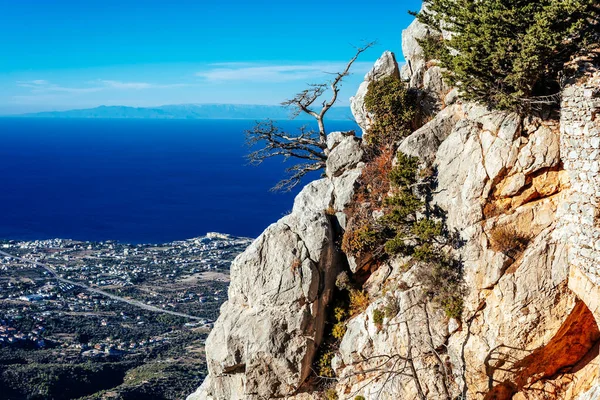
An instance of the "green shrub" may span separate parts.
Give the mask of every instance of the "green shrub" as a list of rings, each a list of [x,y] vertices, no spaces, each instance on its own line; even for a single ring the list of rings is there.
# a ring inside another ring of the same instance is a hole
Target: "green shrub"
[[[439,300],[444,311],[447,317],[450,318],[460,319],[463,311],[464,306],[464,302],[463,297],[459,294],[455,294],[453,295],[449,295],[444,298]]]
[[[338,400],[339,397],[338,397],[337,393],[334,388],[330,388],[326,390],[325,395],[326,400]]]
[[[364,396],[360,395],[357,396],[353,399],[356,400],[366,400],[366,398]]]
[[[376,326],[380,329],[382,328],[385,316],[385,314],[382,310],[378,309],[374,309],[376,310],[373,310],[372,317],[374,325]]]
[[[402,254],[406,254],[410,253],[410,246],[407,245],[405,239],[401,234],[395,237],[386,241],[384,248],[385,248],[385,252],[389,255]]]
[[[441,34],[429,35],[422,39],[417,40],[419,44],[423,50],[423,55],[426,61],[437,60],[441,60],[447,57],[447,49],[443,43],[443,38]]]
[[[364,225],[355,230],[349,230],[344,235],[342,241],[342,250],[348,254],[359,254],[370,251],[377,244],[380,239],[378,233],[370,227],[366,225]]]
[[[370,252],[372,259],[381,259],[385,256],[403,256],[419,262],[420,283],[429,299],[434,301],[443,308],[449,317],[460,317],[462,310],[463,283],[460,265],[447,254],[447,250],[454,242],[444,222],[445,218],[444,213],[427,202],[430,198],[434,182],[435,171],[427,170],[425,174],[420,167],[418,158],[399,153],[394,166],[387,162],[369,169],[374,172],[387,174],[389,185],[387,189],[378,188],[377,193],[385,193],[385,199],[379,204],[384,216],[377,219],[372,217],[373,213],[360,210],[359,216],[362,224],[358,229],[354,229],[351,223],[344,236],[344,251],[348,254],[357,256],[362,252]],[[350,289],[350,308],[352,315],[364,311],[369,304],[368,297],[364,292]],[[373,206],[373,198],[367,195],[354,200]],[[390,319],[398,310],[389,308]],[[356,222],[356,216],[352,216],[351,222]],[[385,171],[386,164],[390,168]]]
[[[574,55],[598,42],[600,7],[597,0],[547,0],[525,1],[506,0],[488,1],[456,0],[428,0],[428,10],[418,14],[418,18],[424,23],[439,31],[443,29],[452,33],[451,37],[441,43],[443,48],[437,51],[432,40],[424,46],[426,56],[441,58],[442,65],[450,71],[447,78],[451,84],[459,86],[465,98],[481,102],[496,108],[527,112],[534,97],[559,93],[560,88],[559,79],[564,63]]]
[[[439,210],[434,212],[433,208],[421,199],[430,198],[431,185],[426,176],[419,174],[418,160],[399,153],[396,165],[389,173],[392,184],[392,195],[387,202],[389,207],[382,220],[386,227],[387,232],[393,232],[394,236],[386,241],[385,248],[387,254],[409,256],[420,263],[419,270],[419,281],[428,297],[442,307],[449,317],[459,318],[462,311],[462,298],[463,294],[462,277],[462,272],[458,263],[451,259],[444,249],[451,239]]]
[[[437,256],[437,252],[435,248],[429,243],[425,243],[414,247],[412,257],[419,261],[428,262],[436,261],[435,260]]]
[[[335,373],[331,365],[331,363],[334,357],[334,351],[324,351],[319,358],[317,362],[317,371],[320,376],[327,377],[331,378],[335,376]]]
[[[434,221],[430,219],[424,218],[414,223],[411,229],[413,234],[417,236],[420,240],[429,242],[438,237],[442,236],[443,232],[443,224],[439,221]]]
[[[332,335],[335,339],[340,340],[342,339],[345,334],[347,330],[347,327],[345,322],[338,322],[333,326],[332,331]]]
[[[414,121],[417,115],[417,105],[416,94],[409,90],[406,84],[397,77],[390,76],[370,83],[365,98],[365,106],[366,110],[375,116],[374,121],[365,137],[368,144],[376,146],[395,144],[399,140],[411,133]]]
[[[396,164],[389,173],[393,195],[387,199],[388,208],[382,220],[389,232],[393,232],[393,236],[385,243],[385,250],[390,255],[400,254],[406,256],[412,256],[420,260],[424,257],[432,242],[444,232],[441,222],[432,220],[424,215],[426,203],[421,199],[422,195],[415,189],[419,186],[426,186],[419,174],[419,166],[418,159],[399,153]]]
[[[351,290],[349,295],[350,297],[350,313],[353,315],[363,312],[368,307],[369,303],[369,298],[367,293],[361,290],[354,289]]]

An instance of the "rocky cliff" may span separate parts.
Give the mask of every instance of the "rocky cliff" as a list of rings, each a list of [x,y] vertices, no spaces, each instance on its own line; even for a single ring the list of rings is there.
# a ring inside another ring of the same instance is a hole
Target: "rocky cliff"
[[[328,143],[330,153],[325,177],[306,186],[296,199],[292,212],[268,228],[232,265],[229,297],[205,345],[210,376],[188,400],[255,399],[285,398],[294,399],[600,399],[599,341],[600,301],[600,225],[597,219],[600,194],[600,71],[589,59],[576,60],[563,92],[560,118],[523,117],[460,101],[457,91],[444,85],[441,68],[425,60],[417,40],[429,34],[427,28],[416,21],[403,33],[403,50],[407,63],[400,69],[392,53],[385,52],[352,100],[352,111],[366,133],[373,117],[365,110],[364,99],[370,81],[398,75],[421,93],[421,106],[426,115],[420,127],[398,144],[398,152],[419,157],[424,167],[437,170],[437,186],[431,201],[446,212],[448,230],[459,233],[461,245],[454,250],[461,262],[465,291],[461,318],[450,318],[424,295],[418,266],[399,257],[366,267],[341,251],[340,241],[348,220],[347,214],[363,168],[363,143],[352,135],[331,133]],[[334,377],[316,377],[314,362],[327,340],[326,324],[336,297],[336,280],[342,271],[350,273],[369,297],[368,307],[350,318],[331,363]],[[375,311],[392,308],[383,316]]]

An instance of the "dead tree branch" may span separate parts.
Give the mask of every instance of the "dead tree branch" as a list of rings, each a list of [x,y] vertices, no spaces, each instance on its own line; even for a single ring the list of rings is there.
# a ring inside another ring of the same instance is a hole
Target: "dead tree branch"
[[[251,165],[258,165],[267,159],[280,156],[286,161],[293,157],[302,161],[286,170],[289,177],[279,182],[273,189],[277,191],[282,190],[289,191],[297,185],[306,174],[323,169],[325,166],[328,154],[327,141],[327,131],[325,125],[325,118],[327,113],[337,101],[343,79],[350,74],[351,68],[361,54],[374,45],[373,41],[358,49],[355,54],[342,71],[334,74],[334,78],[330,82],[311,85],[291,99],[284,101],[281,106],[290,108],[292,120],[303,113],[311,116],[317,121],[318,130],[309,129],[305,126],[294,133],[287,132],[278,127],[273,121],[269,120],[257,122],[253,128],[246,131],[246,144],[253,148],[260,147],[246,155]],[[331,97],[316,107],[318,101],[327,91],[331,91]]]

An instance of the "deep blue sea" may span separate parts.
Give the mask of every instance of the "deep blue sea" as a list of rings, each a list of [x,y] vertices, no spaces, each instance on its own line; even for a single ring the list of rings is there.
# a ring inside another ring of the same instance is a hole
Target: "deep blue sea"
[[[244,130],[252,126],[253,121],[231,120],[122,120],[18,119],[0,119],[0,239],[28,240],[58,238],[94,241],[109,240],[132,243],[160,243],[199,236],[211,231],[254,237],[292,208],[295,192],[282,194],[268,191],[283,175],[285,164],[278,160],[272,160],[258,167],[248,166],[244,156],[249,150],[244,144]],[[352,121],[331,121],[329,131],[356,129]],[[289,122],[284,126],[296,126],[301,123]]]

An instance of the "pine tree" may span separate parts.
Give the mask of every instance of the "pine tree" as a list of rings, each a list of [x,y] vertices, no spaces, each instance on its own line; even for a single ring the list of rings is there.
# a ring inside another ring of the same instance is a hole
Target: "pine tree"
[[[550,103],[557,100],[556,94],[560,91],[560,74],[566,61],[579,52],[598,44],[600,25],[600,1],[594,0],[428,0],[426,10],[416,14],[420,21],[440,32],[444,31],[451,34],[440,41],[443,50],[435,52],[449,72],[447,78],[451,84],[459,86],[466,99],[482,102],[494,108],[527,112],[535,103]],[[427,48],[431,48],[431,42],[426,42]]]

